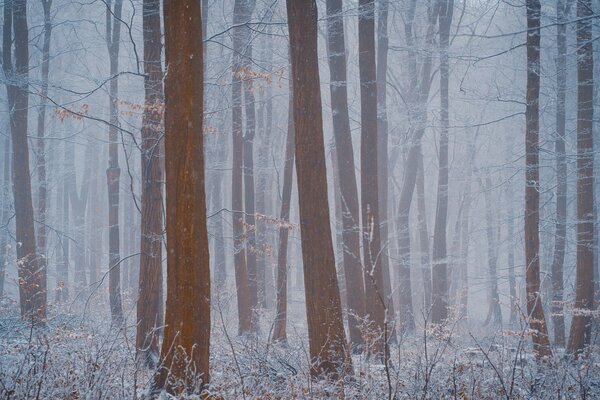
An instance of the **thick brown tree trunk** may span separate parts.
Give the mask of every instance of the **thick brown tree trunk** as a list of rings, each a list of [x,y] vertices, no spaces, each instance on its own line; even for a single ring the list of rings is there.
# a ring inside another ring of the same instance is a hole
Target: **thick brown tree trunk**
[[[449,95],[448,91],[449,81],[449,59],[448,55],[450,30],[453,14],[454,0],[440,0],[439,5],[440,71],[440,100],[441,104],[440,111],[440,136],[438,166],[437,202],[433,242],[432,289],[432,323],[441,323],[448,318],[448,292],[449,288],[447,266],[447,246],[446,242],[447,228],[448,198],[448,177],[449,173],[448,156],[449,104]]]
[[[288,282],[288,239],[290,227],[285,225],[279,227],[279,235],[277,267],[277,286],[276,317],[273,332],[273,341],[287,342],[287,308],[288,298],[287,294]],[[293,112],[293,88],[290,80],[288,123],[288,129],[286,138],[281,207],[280,217],[281,224],[289,223],[293,178],[295,131]]]
[[[594,206],[594,174],[593,166],[594,160],[593,137],[593,53],[592,28],[590,16],[593,14],[591,0],[578,0],[577,5],[577,61],[578,73],[577,116],[577,255],[576,289],[573,315],[568,346],[568,351],[572,354],[578,355],[590,344],[592,332],[592,320],[591,313],[593,309],[594,291]]]
[[[565,106],[566,98],[567,66],[567,31],[566,20],[569,13],[571,0],[557,0],[557,52],[556,67],[557,71],[556,80],[557,89],[556,112],[556,134],[555,141],[557,186],[556,187],[556,217],[554,251],[552,266],[552,320],[554,332],[554,342],[556,346],[565,347],[564,300],[563,296],[564,284],[563,268],[565,255],[567,204],[567,166],[565,142],[566,130],[566,110]]]
[[[231,108],[232,124],[232,145],[233,149],[232,184],[232,214],[235,275],[236,279],[238,311],[238,330],[239,334],[252,332],[252,309],[250,299],[250,287],[248,271],[246,260],[246,252],[244,240],[244,210],[243,187],[243,163],[244,147],[242,113],[242,54],[245,37],[245,30],[237,26],[247,21],[242,21],[246,0],[235,0],[234,11],[233,47],[232,73],[232,104]]]
[[[161,43],[160,0],[143,0],[144,71],[146,75],[144,83],[145,100],[142,125],[141,184],[141,233],[138,298],[137,303],[137,319],[136,346],[140,360],[152,367],[154,359],[158,356],[158,346],[159,332],[157,328],[163,325],[160,318],[162,305],[160,293],[163,279],[162,268],[162,243],[163,215],[162,181],[164,176],[160,150],[163,103],[163,75],[161,61],[162,47]]]
[[[370,351],[376,354],[383,354],[388,332],[385,326],[385,310],[386,298],[383,283],[383,276],[380,255],[381,251],[379,213],[379,193],[377,168],[378,164],[377,106],[377,97],[375,53],[375,12],[374,0],[360,0],[358,24],[359,32],[359,61],[361,104],[361,207],[363,246],[363,262],[365,281],[365,313],[371,324],[370,328],[377,336]]]
[[[360,221],[358,195],[355,172],[354,156],[348,110],[347,87],[346,56],[342,2],[341,0],[328,0],[326,4],[327,12],[327,34],[329,55],[330,87],[334,139],[338,158],[338,173],[342,212],[342,232],[344,273],[346,285],[346,301],[348,309],[348,330],[352,347],[356,349],[361,347],[363,340],[359,327],[359,319],[363,318],[365,313],[364,281],[363,277],[360,248],[360,236],[359,225]]]
[[[317,43],[317,7],[314,0],[287,0],[287,9],[290,40],[294,105],[293,110],[295,129],[295,146],[302,244],[302,249],[311,368],[311,376],[316,377],[325,375],[335,380],[340,374],[351,372],[351,360],[349,356],[344,329],[331,235],[324,148]]]
[[[532,338],[534,353],[537,357],[549,356],[551,352],[544,313],[542,306],[540,287],[539,232],[539,103],[540,81],[540,0],[527,0],[526,5],[528,31],[527,36],[527,84],[526,107],[526,160],[525,183],[526,187],[525,200],[525,254],[526,284],[528,323],[533,331]]]
[[[111,0],[107,3],[106,18],[106,37],[110,63],[109,108],[110,119],[109,134],[109,146],[107,177],[108,205],[109,209],[109,298],[112,322],[116,325],[120,324],[123,319],[121,296],[120,237],[119,218],[119,183],[120,177],[119,154],[118,119],[118,60],[119,54],[122,4],[122,0],[115,0],[113,8]]]
[[[4,3],[3,58],[4,75],[8,77],[7,89],[13,156],[13,189],[16,231],[16,240],[19,244],[16,251],[19,277],[19,288],[21,315],[23,319],[33,322],[43,321],[46,317],[46,267],[37,251],[35,231],[29,160],[29,150],[27,134],[29,70],[27,7],[26,0],[16,0]],[[12,60],[12,48],[13,38],[15,59],[14,67]]]
[[[157,382],[159,388],[165,387],[169,393],[180,394],[199,376],[203,385],[209,384],[210,309],[210,271],[206,211],[203,136],[203,51],[200,2],[194,0],[167,2],[164,7],[166,66],[168,72],[165,82],[165,152],[166,186],[167,274],[167,296],[164,337],[161,356],[161,368]]]

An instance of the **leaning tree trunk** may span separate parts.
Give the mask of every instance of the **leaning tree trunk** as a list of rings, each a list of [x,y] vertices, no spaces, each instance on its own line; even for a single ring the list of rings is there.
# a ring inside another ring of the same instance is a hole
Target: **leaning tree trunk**
[[[116,0],[112,10],[111,0],[107,3],[106,18],[106,37],[110,63],[109,108],[110,119],[109,134],[109,147],[107,177],[108,205],[109,209],[109,298],[112,322],[116,325],[120,324],[123,319],[121,296],[121,287],[119,211],[119,182],[120,178],[118,125],[118,65],[122,4],[122,0]]]
[[[592,327],[591,313],[593,309],[594,291],[594,193],[594,174],[593,165],[594,161],[593,136],[593,50],[591,17],[592,9],[590,0],[578,0],[577,5],[577,49],[578,84],[577,107],[577,254],[576,288],[574,309],[568,346],[568,351],[572,354],[578,355],[591,343]]]
[[[360,0],[358,24],[359,34],[359,61],[361,104],[361,207],[363,246],[363,262],[365,281],[365,314],[369,319],[371,324],[370,329],[377,335],[369,351],[380,355],[384,353],[388,333],[385,324],[385,310],[386,298],[383,283],[383,277],[380,253],[381,253],[379,207],[379,193],[377,167],[378,163],[377,118],[377,96],[375,54],[375,19],[374,0]]]
[[[438,179],[437,194],[437,202],[433,242],[432,287],[432,323],[441,323],[448,318],[448,297],[447,246],[446,242],[447,228],[449,168],[448,163],[449,99],[448,89],[449,83],[449,60],[448,55],[450,30],[453,14],[454,0],[441,0],[439,4],[440,70],[440,99],[441,103],[440,112],[440,131]]]
[[[356,182],[354,157],[348,109],[346,59],[342,0],[328,0],[326,4],[327,10],[327,39],[329,53],[328,57],[330,74],[330,89],[334,138],[338,159],[338,172],[342,212],[342,231],[344,275],[346,284],[346,301],[348,309],[348,331],[353,349],[358,349],[362,346],[363,338],[359,328],[360,319],[364,318],[365,308],[364,285],[360,255],[360,232],[358,228],[360,220],[358,197],[358,192]]]
[[[234,265],[237,290],[238,316],[238,333],[248,333],[252,331],[252,311],[250,299],[250,287],[248,271],[246,260],[246,250],[244,246],[244,213],[243,190],[243,163],[244,145],[242,115],[242,85],[243,65],[241,59],[246,31],[237,26],[247,21],[240,20],[244,14],[245,0],[236,0],[234,6],[233,52],[232,69],[232,104],[231,108],[232,126],[232,210]]]
[[[349,356],[344,329],[331,235],[324,147],[317,44],[317,7],[314,0],[287,0],[287,8],[291,55],[293,89],[296,162],[299,200],[302,252],[304,267],[304,276],[311,370],[312,377],[327,377],[336,380],[340,375],[351,371],[351,360]]]
[[[21,315],[23,319],[34,322],[43,321],[46,317],[46,269],[37,252],[30,175],[27,121],[29,104],[28,99],[29,59],[28,44],[27,7],[26,0],[15,0],[4,4],[3,57],[3,67],[5,76],[9,77],[7,87],[12,145],[13,189],[16,232],[16,241],[20,244],[16,250],[19,269],[19,288]],[[12,61],[12,44],[14,40],[15,66]]]
[[[556,134],[555,141],[557,186],[556,187],[556,218],[554,252],[552,264],[552,319],[554,331],[554,342],[556,346],[565,347],[565,340],[564,301],[563,297],[564,285],[564,275],[563,270],[565,253],[566,235],[567,200],[567,166],[565,142],[566,128],[566,110],[565,106],[566,98],[567,64],[567,32],[566,19],[569,13],[571,0],[557,0],[557,7],[557,54],[556,65],[557,73],[556,78],[557,90],[556,113]]]
[[[280,217],[282,225],[279,228],[279,238],[277,266],[277,289],[276,315],[273,332],[273,341],[278,341],[287,342],[287,337],[286,329],[287,323],[287,308],[288,298],[287,294],[288,282],[288,237],[291,226],[285,224],[289,224],[294,163],[294,143],[295,139],[294,130],[295,130],[293,112],[293,88],[290,79],[288,122],[288,128],[286,140],[281,207]]]
[[[526,286],[528,322],[533,332],[532,337],[533,346],[536,357],[542,357],[551,355],[540,291],[539,228],[539,103],[540,81],[540,0],[526,0],[528,30],[527,35],[527,84],[526,107],[526,127],[525,148],[526,154],[525,189],[525,252]]]
[[[167,279],[167,295],[164,336],[161,355],[161,367],[156,384],[160,388],[165,387],[171,394],[180,394],[200,376],[203,385],[209,384],[210,306],[210,272],[206,210],[203,135],[203,51],[200,2],[195,0],[166,2],[164,8],[166,67],[168,71],[165,82],[165,157],[166,185]]]
[[[162,181],[164,176],[160,149],[163,103],[163,75],[161,61],[161,51],[160,0],[144,0],[143,7],[144,69],[146,76],[144,84],[145,101],[142,125],[141,184],[141,232],[139,282],[137,309],[136,347],[139,359],[152,367],[159,350],[159,328],[163,325],[160,316],[162,307],[160,294],[163,278],[162,270],[163,190]]]

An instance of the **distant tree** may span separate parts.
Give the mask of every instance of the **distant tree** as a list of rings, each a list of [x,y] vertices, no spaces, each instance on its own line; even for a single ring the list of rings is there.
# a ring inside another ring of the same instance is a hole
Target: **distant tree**
[[[526,285],[528,322],[533,332],[532,337],[533,347],[536,357],[543,357],[551,354],[540,290],[540,269],[539,206],[540,181],[539,174],[539,104],[540,82],[540,23],[541,9],[539,0],[527,0],[526,4],[527,24],[528,29],[526,46],[527,50],[527,76],[525,149],[526,153],[525,190],[525,216],[524,220],[525,238],[525,255]]]
[[[311,369],[311,375],[316,378],[325,375],[331,379],[337,379],[341,373],[345,373],[351,371],[351,361],[348,351],[344,328],[331,234],[328,201],[323,132],[317,45],[317,7],[314,0],[287,0],[287,11],[291,53],[293,96],[294,105],[293,110],[295,129],[295,146],[300,218],[301,242],[304,267],[304,277]]]
[[[209,384],[209,354],[211,323],[210,306],[210,275],[205,190],[205,174],[203,136],[203,53],[201,11],[199,0],[166,2],[164,8],[166,66],[165,93],[165,137],[166,204],[167,260],[167,293],[164,337],[161,354],[161,367],[157,376],[156,386],[174,394],[180,394],[192,385],[195,378],[201,378],[203,386]]]
[[[577,233],[577,258],[575,302],[568,346],[568,351],[572,354],[578,355],[591,343],[592,329],[592,321],[591,312],[594,308],[594,219],[594,179],[593,112],[594,69],[593,58],[592,24],[591,17],[593,13],[591,0],[577,0],[577,76],[578,82],[577,105]]]
[[[144,0],[143,5],[144,69],[146,75],[144,83],[145,100],[142,125],[141,186],[141,233],[139,287],[137,306],[137,322],[136,345],[138,356],[151,366],[154,358],[158,355],[158,328],[163,325],[161,319],[162,299],[160,295],[163,279],[162,274],[163,187],[162,182],[164,178],[161,149],[163,94],[161,55],[162,51],[160,17],[160,0]]]

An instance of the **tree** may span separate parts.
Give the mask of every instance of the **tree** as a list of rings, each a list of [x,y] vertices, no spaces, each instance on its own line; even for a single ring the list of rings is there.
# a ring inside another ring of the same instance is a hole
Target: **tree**
[[[527,77],[525,145],[526,159],[525,182],[525,252],[526,286],[528,321],[529,325],[533,331],[532,336],[533,347],[536,357],[542,357],[551,355],[540,291],[539,228],[539,103],[540,81],[540,19],[541,9],[539,0],[527,0],[526,4],[527,22]]]
[[[571,5],[571,0],[557,0],[557,35],[556,40],[557,52],[556,67],[557,71],[556,78],[557,91],[556,108],[556,132],[555,141],[557,186],[556,187],[556,218],[554,251],[552,265],[552,319],[554,330],[554,343],[558,346],[565,346],[565,330],[563,296],[564,284],[563,268],[564,264],[566,235],[567,199],[567,166],[565,142],[566,130],[566,111],[565,107],[566,97],[567,67],[567,30],[566,21]]]
[[[47,181],[46,180],[46,168],[45,131],[46,109],[48,90],[48,82],[50,59],[50,42],[52,29],[52,25],[50,15],[52,0],[41,0],[44,16],[44,30],[42,54],[41,83],[40,104],[38,112],[37,125],[37,156],[38,190],[37,217],[39,221],[37,232],[37,242],[38,250],[41,255],[40,262],[46,264],[46,245],[47,241],[46,232]]]
[[[200,1],[191,1],[166,2],[164,10],[166,66],[168,71],[165,82],[165,156],[166,190],[167,272],[167,295],[164,336],[161,355],[161,368],[157,377],[157,386],[173,394],[180,394],[198,377],[204,386],[209,383],[210,307],[210,274],[205,194],[203,132],[203,51]]]
[[[364,318],[365,308],[364,285],[360,255],[359,207],[355,171],[354,154],[351,135],[348,107],[347,88],[346,56],[342,0],[328,0],[326,4],[327,16],[327,28],[328,56],[330,76],[330,89],[334,139],[337,157],[337,168],[341,200],[343,260],[346,289],[346,299],[348,314],[348,329],[351,343],[356,350],[362,345],[363,340],[359,325],[359,319]]]
[[[351,371],[351,362],[346,343],[331,235],[329,210],[328,203],[319,73],[317,47],[317,7],[314,0],[287,0],[287,9],[291,54],[295,134],[295,147],[303,259],[311,369],[311,376],[316,377],[324,375],[336,380],[340,373]]]
[[[245,33],[241,25],[246,22],[243,18],[246,0],[236,0],[234,6],[233,52],[232,69],[232,105],[231,109],[232,125],[232,145],[233,149],[232,166],[232,214],[235,276],[237,289],[238,317],[238,333],[248,333],[252,331],[252,315],[249,274],[246,258],[246,250],[244,246],[244,212],[243,189],[243,166],[244,146],[242,112],[242,71],[243,65],[241,60],[243,48]]]
[[[118,63],[120,43],[122,0],[115,0],[114,7],[112,5],[112,0],[107,0],[106,5],[106,40],[108,49],[110,66],[109,105],[110,122],[109,129],[109,146],[107,177],[107,181],[109,216],[109,298],[112,320],[113,324],[120,324],[123,319],[121,299],[120,237],[119,222],[119,182],[121,170],[119,166],[118,109]]]
[[[287,291],[288,281],[287,277],[288,261],[288,239],[290,227],[285,225],[279,226],[279,236],[277,266],[277,286],[276,315],[273,333],[273,341],[287,342],[287,337],[286,329],[287,321]],[[288,122],[288,128],[286,140],[281,207],[280,217],[282,225],[289,222],[293,179],[294,161],[294,147],[295,137],[294,132],[295,128],[294,124],[293,107],[293,88],[290,79]]]
[[[593,112],[593,89],[594,82],[593,75],[594,67],[591,17],[593,14],[591,0],[577,0],[577,77],[578,81],[577,104],[577,232],[577,257],[575,302],[568,346],[568,352],[578,356],[591,341],[592,329],[592,321],[591,312],[594,307],[594,199],[594,183]]]
[[[46,268],[37,251],[36,242],[30,174],[28,138],[27,139],[29,101],[28,94],[29,64],[27,12],[26,0],[15,0],[4,4],[3,51],[3,62],[4,74],[8,77],[6,86],[9,111],[12,149],[13,192],[16,228],[17,258],[21,315],[23,319],[33,322],[42,322],[46,317]],[[13,38],[15,59],[14,66],[12,60],[12,48]]]
[[[7,259],[9,238],[8,219],[10,215],[12,204],[10,200],[11,172],[10,168],[11,160],[10,136],[7,136],[4,141],[3,164],[2,191],[1,190],[2,208],[0,215],[0,223],[2,227],[0,234],[0,298],[4,297]]]
[[[145,100],[142,127],[142,145],[141,168],[142,174],[141,197],[141,231],[139,287],[137,306],[137,320],[136,347],[139,355],[151,366],[154,358],[158,355],[158,327],[162,326],[161,316],[162,258],[163,200],[162,195],[162,184],[163,176],[161,143],[163,96],[163,76],[161,60],[160,0],[143,0],[144,70],[146,74],[144,84]]]
[[[454,4],[454,0],[440,0],[439,21],[440,53],[440,110],[441,124],[439,149],[437,199],[436,215],[435,219],[433,243],[432,290],[432,323],[441,323],[448,318],[448,294],[449,288],[447,266],[447,247],[446,243],[448,202],[448,183],[449,168],[448,164],[449,96],[448,90],[449,82],[449,59],[448,54],[450,29],[452,21]]]
[[[387,333],[385,326],[385,297],[380,252],[381,254],[379,208],[379,196],[377,168],[378,164],[377,117],[377,97],[375,53],[375,19],[374,0],[359,0],[358,24],[359,34],[359,66],[361,97],[361,205],[363,248],[363,258],[365,281],[365,312],[373,324],[373,328],[378,338],[375,342],[372,351],[377,354],[383,354],[384,346],[383,340]]]

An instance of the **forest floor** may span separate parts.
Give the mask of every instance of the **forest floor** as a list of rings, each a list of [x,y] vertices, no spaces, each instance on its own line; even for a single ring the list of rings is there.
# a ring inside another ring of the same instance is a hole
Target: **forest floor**
[[[600,361],[597,351],[591,351],[588,357],[578,362],[568,361],[560,350],[556,350],[553,358],[538,364],[532,356],[526,330],[520,328],[504,329],[482,326],[473,322],[460,321],[444,329],[422,329],[426,325],[421,323],[416,332],[390,345],[390,361],[387,367],[380,360],[362,355],[353,356],[354,375],[337,386],[324,382],[313,382],[308,375],[308,349],[302,302],[291,303],[287,344],[274,344],[269,341],[271,314],[261,314],[261,332],[252,336],[237,336],[235,313],[229,312],[232,302],[214,304],[211,350],[211,393],[225,399],[305,399],[340,398],[342,386],[344,398],[366,399],[600,399]],[[101,316],[106,316],[106,305],[94,301],[94,309],[77,310],[71,305],[52,310],[47,326],[42,329],[33,329],[19,318],[17,305],[5,298],[0,301],[0,398],[27,399],[131,399],[147,397],[152,377],[151,371],[135,365],[135,328],[132,322],[135,308],[126,302],[129,323],[115,330]],[[201,398],[191,390],[187,398]]]

